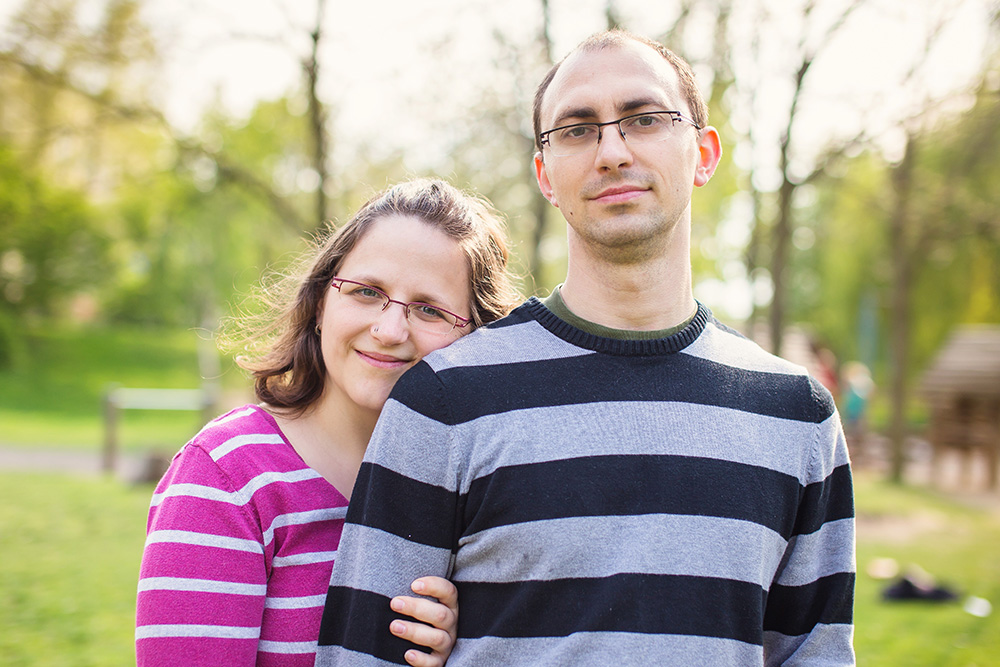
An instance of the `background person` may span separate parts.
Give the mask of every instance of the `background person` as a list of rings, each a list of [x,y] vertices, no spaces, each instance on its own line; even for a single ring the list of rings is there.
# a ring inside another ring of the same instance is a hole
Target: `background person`
[[[404,590],[415,573],[451,576],[463,601],[457,642],[448,665],[706,665],[853,664],[854,525],[851,475],[841,426],[830,393],[799,367],[771,355],[723,325],[693,299],[690,262],[691,190],[708,182],[720,160],[721,145],[687,63],[659,45],[626,33],[613,31],[591,37],[549,72],[535,97],[536,168],[540,189],[568,223],[568,271],[565,283],[544,301],[531,299],[506,317],[420,362],[397,383],[378,423],[356,486],[324,613],[317,665],[375,665],[401,661],[380,621],[388,599]]]
[[[372,199],[339,231],[306,256],[304,277],[293,277],[262,291],[271,306],[263,316],[244,322],[248,352],[239,363],[253,372],[259,405],[245,405],[212,421],[177,454],[152,497],[138,590],[136,648],[139,665],[311,665],[325,596],[352,486],[376,419],[395,381],[426,354],[505,314],[518,299],[506,270],[507,248],[503,223],[487,204],[437,180],[400,184]],[[432,655],[412,650],[406,657],[414,665],[442,665],[454,641],[455,589],[448,581],[426,576],[414,582],[413,591],[442,599],[440,603],[408,596],[393,600],[393,609],[437,626],[394,620],[390,632],[433,649]]]

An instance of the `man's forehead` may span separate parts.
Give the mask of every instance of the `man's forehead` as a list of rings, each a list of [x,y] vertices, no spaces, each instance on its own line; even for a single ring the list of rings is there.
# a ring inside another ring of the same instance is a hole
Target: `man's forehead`
[[[636,108],[638,102],[645,102],[652,106],[680,102],[677,98],[679,87],[678,77],[672,65],[652,48],[639,42],[629,40],[622,43],[574,52],[563,62],[545,93],[542,105],[542,118],[550,121],[560,117],[577,116],[576,112],[590,110],[596,115],[601,111],[614,112]]]

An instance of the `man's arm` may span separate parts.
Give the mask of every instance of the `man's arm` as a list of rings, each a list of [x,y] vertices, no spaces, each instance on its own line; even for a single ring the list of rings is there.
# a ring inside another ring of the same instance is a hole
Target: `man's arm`
[[[451,565],[459,514],[458,494],[447,417],[437,411],[442,404],[438,380],[426,364],[419,364],[399,381],[382,413],[358,476],[334,566],[320,632],[316,665],[369,665],[406,664],[404,652],[416,646],[389,633],[391,620],[402,617],[390,610],[390,598],[409,593],[411,581],[426,575],[448,576]]]
[[[821,424],[812,462],[811,479],[803,489],[793,532],[781,565],[768,593],[764,621],[764,649],[766,665],[854,665],[853,636],[853,604],[856,566],[853,485],[846,445],[838,414],[834,413]]]

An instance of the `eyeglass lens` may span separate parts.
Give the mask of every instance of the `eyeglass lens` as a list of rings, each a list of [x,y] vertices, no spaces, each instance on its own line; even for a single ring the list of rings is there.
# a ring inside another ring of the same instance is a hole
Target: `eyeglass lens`
[[[598,145],[605,131],[615,131],[610,126],[616,126],[621,135],[628,143],[637,144],[658,142],[664,140],[670,135],[671,129],[676,122],[683,121],[697,126],[694,122],[675,112],[648,112],[650,113],[632,115],[618,120],[604,123],[582,123],[556,129],[544,134],[553,153],[558,156],[569,156],[588,151]]]
[[[411,325],[423,331],[439,334],[447,334],[457,326],[464,326],[467,320],[435,305],[421,302],[403,302],[392,299],[382,290],[373,286],[345,279],[335,278],[331,283],[345,297],[345,302],[353,308],[367,310],[374,317],[380,312],[386,310],[392,303],[404,307],[406,317]]]

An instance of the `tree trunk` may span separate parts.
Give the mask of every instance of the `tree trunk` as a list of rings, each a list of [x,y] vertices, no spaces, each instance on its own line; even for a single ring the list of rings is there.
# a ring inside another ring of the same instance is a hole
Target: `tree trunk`
[[[904,159],[892,170],[892,183],[895,195],[895,202],[889,225],[890,235],[889,240],[893,271],[893,280],[891,298],[891,315],[889,319],[890,360],[890,407],[891,411],[890,432],[890,480],[900,484],[904,478],[906,458],[906,440],[907,372],[910,338],[910,300],[912,276],[912,256],[907,231],[911,219],[910,199],[912,193],[916,143],[912,135],[908,137]]]
[[[539,191],[535,178],[534,168],[530,167],[526,170],[529,187],[533,194],[531,207],[534,215],[534,228],[532,236],[532,248],[529,266],[530,279],[533,283],[531,291],[537,293],[541,282],[542,264],[542,254],[541,249],[546,230],[546,218],[550,204]],[[542,14],[542,24],[538,41],[546,63],[553,64],[552,43],[550,32],[551,25],[549,0],[541,0]],[[529,149],[533,155],[535,148],[535,137],[531,136]]]
[[[790,172],[792,132],[805,77],[814,59],[806,55],[802,61],[796,73],[795,88],[785,129],[780,142],[780,165],[782,181],[779,191],[778,211],[772,234],[771,276],[773,287],[773,294],[769,317],[771,350],[776,356],[781,354],[784,327],[787,285],[785,274],[788,262],[789,247],[792,231],[792,202],[797,186],[791,179]]]
[[[313,147],[313,167],[318,177],[318,186],[316,191],[314,228],[320,226],[327,218],[327,199],[325,188],[328,179],[327,156],[328,152],[326,131],[325,127],[327,116],[325,107],[318,95],[319,67],[318,54],[319,46],[323,36],[322,29],[326,0],[317,0],[317,15],[314,29],[310,36],[312,44],[310,56],[302,65],[306,76],[310,130]]]
[[[778,214],[772,234],[771,276],[773,287],[773,295],[769,315],[769,331],[772,351],[775,355],[781,353],[785,315],[786,295],[786,273],[792,229],[791,210],[791,201],[796,187],[787,177],[787,166],[782,170],[786,174],[779,191],[779,199]]]

